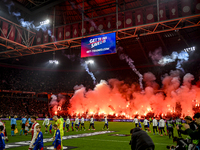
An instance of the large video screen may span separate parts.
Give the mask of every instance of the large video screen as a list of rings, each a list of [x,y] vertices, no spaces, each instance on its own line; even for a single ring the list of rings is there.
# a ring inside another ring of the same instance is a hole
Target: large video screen
[[[89,57],[93,56],[109,54],[116,53],[116,33],[108,33],[110,34],[105,34],[91,37],[85,38],[81,40],[81,57]]]

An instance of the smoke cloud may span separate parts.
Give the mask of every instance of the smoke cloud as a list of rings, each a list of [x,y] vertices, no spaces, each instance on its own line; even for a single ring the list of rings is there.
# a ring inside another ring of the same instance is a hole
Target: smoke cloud
[[[151,87],[155,90],[158,90],[159,89],[159,85],[155,82],[156,78],[154,74],[150,72],[148,72],[144,74],[144,78],[143,81],[147,84],[145,85]]]
[[[199,103],[200,97],[200,88],[190,83],[195,78],[190,73],[186,74],[183,78],[183,83],[184,84],[180,85],[179,71],[172,71],[169,75],[165,75],[162,81],[163,84],[162,89],[156,91],[153,85],[155,82],[155,76],[149,72],[144,74],[144,80],[147,84],[143,92],[137,91],[134,84],[130,85],[125,84],[124,81],[120,81],[117,79],[111,79],[107,81],[103,80],[95,86],[93,90],[86,91],[86,88],[83,86],[76,86],[74,94],[70,101],[71,105],[69,112],[72,115],[80,115],[84,113],[88,113],[90,115],[98,114],[99,115],[113,115],[117,116],[121,115],[128,118],[132,118],[136,115],[144,116],[148,113],[154,113],[155,116],[161,115],[164,116],[170,114],[180,114],[183,116],[188,115],[192,116],[194,113],[193,108],[195,107],[195,103]],[[177,109],[177,104],[181,105],[180,106],[181,110]]]
[[[174,51],[171,55],[163,56],[162,55],[162,48],[160,47],[154,50],[156,51],[153,52],[149,52],[149,56],[152,60],[152,61],[155,65],[159,65],[164,66],[170,63],[177,61],[176,68],[177,69],[181,70],[183,73],[184,71],[183,67],[182,69],[182,64],[187,61],[189,60],[189,55],[186,51],[182,51],[179,53]]]
[[[25,18],[21,18],[21,13],[19,12],[12,12],[11,10],[14,5],[15,4],[11,1],[12,2],[8,2],[7,0],[4,0],[5,5],[8,9],[9,14],[15,16],[20,24],[21,24],[21,26],[29,30],[33,29],[34,30],[39,31],[40,29],[44,31],[47,31],[48,29],[48,33],[50,37],[52,35],[50,30],[48,28],[51,26],[48,24],[40,25],[36,26],[34,25],[34,21],[27,21],[23,19]]]
[[[52,106],[52,112],[57,115],[57,112],[62,110],[62,105],[65,103],[66,99],[64,95],[63,97],[63,95],[59,93],[58,96],[54,95],[51,96],[51,100],[49,104],[50,106],[51,108]]]
[[[162,55],[162,47],[160,47],[154,50],[156,51],[153,52],[149,52],[149,57],[153,60],[151,61],[155,64],[153,65],[158,65],[159,59],[160,61],[163,56]]]

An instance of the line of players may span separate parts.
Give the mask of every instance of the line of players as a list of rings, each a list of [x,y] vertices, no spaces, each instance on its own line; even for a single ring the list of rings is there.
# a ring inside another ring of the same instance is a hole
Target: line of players
[[[164,120],[161,116],[159,120],[159,122],[154,116],[153,120],[152,118],[149,118],[149,120],[146,118],[145,117],[143,122],[144,128],[144,130],[147,132],[151,132],[150,127],[151,123],[153,127],[153,132],[154,136],[157,132],[157,134],[160,134],[160,136],[163,136],[163,134],[168,135],[170,139],[172,137],[174,137],[174,127],[176,127],[178,134],[179,137],[183,137],[180,135],[185,133],[183,132],[185,131],[181,130],[182,124],[182,120],[179,118],[177,117],[174,121],[173,118],[171,118],[168,120]],[[183,119],[185,120],[187,124],[189,124],[191,129],[194,130],[198,129],[197,128],[197,126],[190,116],[187,116]],[[133,121],[134,124],[135,122],[135,126],[137,127],[139,126],[142,130],[142,126],[140,121],[139,121],[136,116]],[[166,129],[165,131],[165,127],[166,125]]]
[[[66,122],[62,117],[61,115],[60,118],[62,120],[63,124],[63,130],[65,131],[65,126],[67,130],[66,131],[67,132],[71,131],[70,130],[70,123],[71,125],[71,129],[72,131],[76,130],[77,132],[81,130],[85,130],[84,131],[86,130],[84,122],[85,122],[85,118],[83,117],[81,117],[80,122],[78,116],[76,116],[74,123],[72,120],[71,122],[68,116],[66,120]],[[45,124],[45,133],[48,133],[48,126],[49,128],[50,135],[52,132],[52,122],[49,121],[51,120],[47,117],[49,116],[47,116],[44,121],[43,124],[44,126]],[[88,130],[95,130],[94,123],[94,119],[91,115],[90,122],[90,124]],[[104,118],[104,123],[105,121],[104,127],[102,129],[103,131],[106,127],[107,129],[108,130],[109,130],[108,125],[108,121],[106,115]],[[75,124],[75,128],[74,130],[74,126]]]
[[[66,132],[70,131],[70,123],[71,125],[71,130],[74,131],[74,125],[75,123],[75,127],[76,131],[82,130],[82,129],[86,130],[85,126],[84,125],[84,121],[86,120],[82,116],[80,122],[78,116],[76,117],[74,123],[73,121],[71,122],[68,116],[65,122],[61,115],[60,118],[62,120],[63,124],[63,129],[65,132],[65,124],[67,129]],[[31,130],[30,130],[32,126],[31,118],[27,118],[27,116],[23,116],[21,120],[21,126],[20,135],[28,135],[26,134],[31,133]],[[48,117],[47,115],[45,119],[44,118],[43,126],[45,126],[45,134],[49,133],[48,132],[48,128],[49,126],[49,131],[51,135],[52,133],[52,123]],[[14,132],[17,127],[17,119],[16,121],[17,116],[12,117],[10,122],[11,128],[11,136],[14,136],[15,134],[15,132]],[[92,127],[92,130],[95,130],[94,123],[94,119],[91,115],[90,121],[90,125],[88,130],[90,130]],[[109,129],[108,126],[108,122],[107,117],[104,117],[105,124],[104,125],[103,129],[107,128],[107,130]]]

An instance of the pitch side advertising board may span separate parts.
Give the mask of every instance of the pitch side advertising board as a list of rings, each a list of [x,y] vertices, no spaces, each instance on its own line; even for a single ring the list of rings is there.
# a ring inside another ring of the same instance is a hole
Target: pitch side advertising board
[[[91,37],[85,38],[81,40],[81,58],[86,57],[96,56],[100,55],[111,54],[116,53],[116,33],[108,33],[110,34],[105,34]]]

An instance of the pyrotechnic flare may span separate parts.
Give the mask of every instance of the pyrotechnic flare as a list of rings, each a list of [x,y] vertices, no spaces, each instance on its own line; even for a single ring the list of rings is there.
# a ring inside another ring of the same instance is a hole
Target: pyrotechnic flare
[[[143,78],[142,74],[140,74],[140,73],[136,68],[134,64],[133,65],[134,62],[130,57],[123,53],[122,54],[123,48],[122,47],[118,47],[117,51],[119,51],[119,55],[120,59],[125,60],[126,60],[126,61],[133,71],[139,76],[139,81],[140,87],[143,91],[143,86],[142,82]]]
[[[66,101],[65,96],[61,95],[63,94],[58,94],[58,96],[54,95],[51,96],[51,100],[49,104],[52,108],[52,112],[57,113],[57,112],[62,110],[62,106],[65,102]]]
[[[52,95],[51,98],[51,102],[49,104],[52,108],[53,113],[54,112],[57,112],[58,108],[58,104],[57,97],[56,95]]]
[[[92,79],[94,84],[96,83],[96,79],[93,73],[89,71],[88,63],[87,63],[81,59],[81,66],[83,66],[88,74],[90,75]]]

